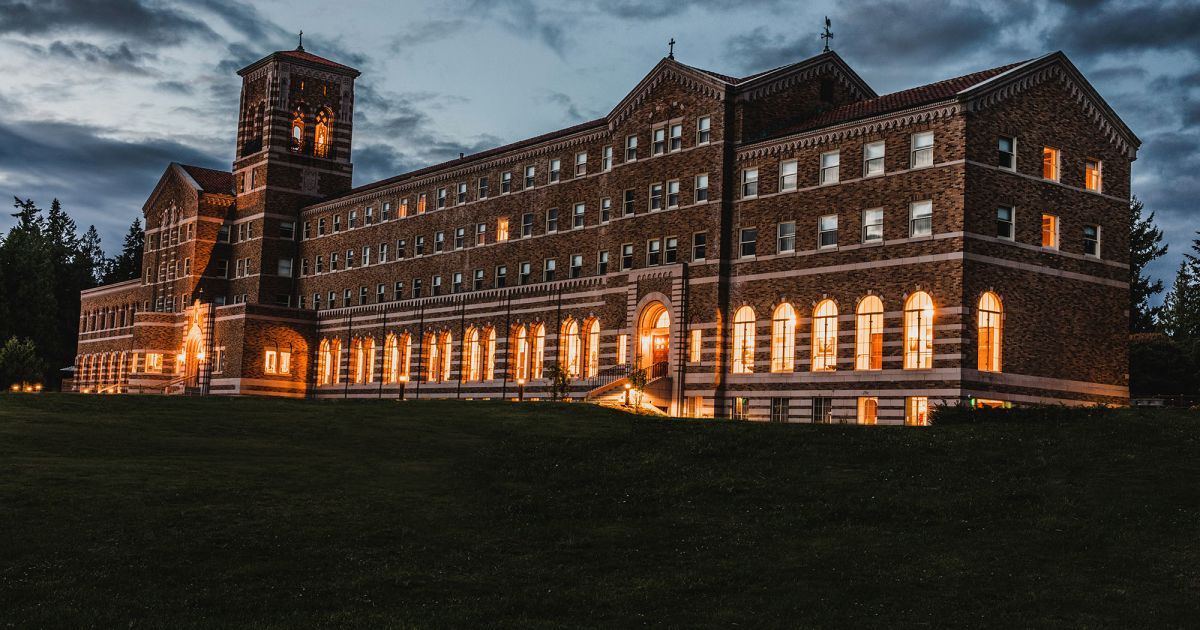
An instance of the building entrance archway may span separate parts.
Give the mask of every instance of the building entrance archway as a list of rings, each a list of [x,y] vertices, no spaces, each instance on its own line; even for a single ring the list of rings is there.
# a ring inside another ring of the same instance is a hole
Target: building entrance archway
[[[637,369],[647,368],[655,364],[668,362],[670,354],[670,314],[668,309],[660,302],[655,301],[645,306],[638,321],[638,344]]]

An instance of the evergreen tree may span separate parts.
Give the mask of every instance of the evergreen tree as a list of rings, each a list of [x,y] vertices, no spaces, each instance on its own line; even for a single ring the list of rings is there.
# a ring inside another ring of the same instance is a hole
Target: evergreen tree
[[[1150,307],[1150,298],[1163,290],[1162,280],[1152,280],[1146,274],[1147,265],[1167,253],[1167,245],[1162,244],[1163,234],[1154,224],[1154,212],[1147,217],[1142,217],[1143,203],[1135,197],[1131,200],[1130,211],[1130,322],[1131,332],[1150,332],[1156,329],[1155,324],[1162,307]]]
[[[98,285],[102,280],[106,264],[106,260],[101,245],[101,239],[94,225],[90,225],[80,242],[79,252],[81,257],[81,263],[86,273],[87,286],[82,288],[90,288]]]
[[[1193,240],[1192,252],[1185,254],[1185,259],[1181,263],[1171,290],[1164,301],[1162,316],[1163,329],[1174,341],[1193,351],[1200,347],[1200,238]]]
[[[12,214],[18,221],[10,230],[0,251],[0,268],[5,269],[4,284],[0,289],[8,307],[6,317],[0,323],[0,338],[15,336],[30,338],[37,347],[45,348],[58,334],[55,323],[58,306],[56,298],[54,270],[51,249],[44,234],[45,222],[38,207],[30,200],[16,199],[14,205],[18,211]]]
[[[33,340],[10,337],[0,348],[0,385],[7,387],[14,383],[21,384],[41,382],[46,367],[44,362],[39,357]]]
[[[119,282],[139,278],[141,271],[141,264],[144,247],[144,232],[139,219],[135,219],[131,225],[124,239],[123,246],[121,253],[108,260],[104,278],[104,284]]]

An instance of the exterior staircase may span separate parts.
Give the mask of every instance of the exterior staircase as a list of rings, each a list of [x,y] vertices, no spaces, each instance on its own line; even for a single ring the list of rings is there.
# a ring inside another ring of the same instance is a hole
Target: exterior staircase
[[[647,379],[641,395],[641,404],[637,405],[638,393],[632,388],[628,390],[628,399],[626,386],[631,384],[632,373],[627,366],[616,366],[609,375],[602,374],[597,377],[598,382],[584,397],[585,401],[616,408],[627,409],[636,405],[639,412],[665,416],[670,407],[671,378],[667,374],[668,362],[662,361],[643,369],[647,374]]]

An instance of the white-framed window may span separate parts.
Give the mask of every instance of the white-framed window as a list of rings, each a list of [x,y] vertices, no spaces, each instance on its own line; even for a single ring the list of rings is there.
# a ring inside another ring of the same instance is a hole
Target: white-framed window
[[[613,155],[613,150],[612,146],[605,146],[602,150],[602,158],[601,171],[608,171],[612,169]]]
[[[707,232],[698,232],[693,234],[692,241],[692,257],[691,259],[693,262],[705,260],[706,256],[707,236]]]
[[[840,179],[840,151],[834,151],[821,154],[820,159],[820,184],[824,185],[828,184],[837,183]]]
[[[777,227],[777,253],[791,253],[795,251],[795,221],[780,222]]]
[[[1059,217],[1052,214],[1044,213],[1042,216],[1042,247],[1052,249],[1058,249],[1059,245]]]
[[[436,207],[439,209],[445,208],[447,203],[447,190],[444,186],[437,189]],[[336,226],[336,220],[335,223]]]
[[[1059,181],[1060,177],[1060,153],[1058,149],[1053,147],[1043,146],[1043,178],[1052,181]]]
[[[660,183],[655,183],[650,186],[649,197],[649,207],[651,211],[661,210],[663,207],[663,185]]]
[[[290,373],[290,352],[273,350],[266,350],[264,358],[264,373],[272,375],[285,375]]]
[[[575,158],[575,167],[574,174],[576,177],[585,175],[587,171],[587,163],[588,155],[586,151],[576,153]]]
[[[584,203],[576,203],[573,208],[572,221],[572,226],[574,229],[583,228],[585,225],[585,219],[586,207]]]
[[[463,276],[462,272],[454,272],[452,275],[452,285],[451,289],[452,293],[460,293],[462,290]]]
[[[489,195],[489,179],[487,176],[478,177],[477,188],[477,199],[486,199]]]
[[[526,167],[524,173],[524,188],[528,189],[535,186],[536,171],[536,167],[531,165]]]
[[[625,150],[625,161],[627,162],[637,160],[638,137],[635,135],[631,135],[626,137]]]
[[[820,249],[831,248],[838,246],[838,215],[834,214],[819,217],[818,224],[818,243]]]
[[[997,165],[1001,168],[1012,171],[1016,171],[1016,138],[1005,136],[999,136],[997,144],[998,155],[997,158]]]
[[[611,219],[611,198],[606,197],[601,199],[600,204],[600,217],[599,221],[602,225],[608,223]]]
[[[546,259],[544,265],[544,281],[548,282],[555,280],[556,264],[556,259]]]
[[[1101,229],[1100,226],[1090,224],[1083,227],[1083,247],[1085,255],[1100,258]]]
[[[741,192],[743,198],[749,198],[756,197],[758,193],[758,168],[747,168],[742,171],[742,188]]]
[[[932,235],[932,200],[917,201],[910,204],[910,212],[909,227],[910,237],[922,237]]]
[[[667,208],[676,208],[679,206],[680,188],[680,182],[676,180],[667,182]]]
[[[882,208],[863,210],[862,243],[883,242],[883,224],[884,212]]]
[[[502,173],[501,178],[501,194],[507,194],[511,193],[512,189],[512,173],[508,171]]]
[[[583,258],[582,254],[574,254],[570,256],[569,278],[578,278],[582,276]]]
[[[666,127],[659,127],[652,130],[652,155],[656,156],[661,155],[665,152],[666,144]]]
[[[1015,213],[1013,207],[1003,206],[998,206],[996,214],[996,236],[1002,239],[1013,240],[1015,233]]]
[[[870,177],[884,174],[885,170],[885,141],[878,141],[864,145],[864,168],[863,173],[864,177]]]
[[[466,182],[461,182],[457,184],[456,205],[461,205],[467,202],[467,196],[468,186]]]
[[[670,126],[669,149],[672,152],[680,151],[682,148],[682,124],[673,124]]]
[[[558,216],[559,212],[557,208],[552,208],[547,211],[546,226],[546,232],[549,233],[558,231]]]
[[[465,227],[459,227],[455,229],[454,238],[454,249],[457,250],[463,249],[465,245]]]
[[[780,163],[779,186],[779,191],[786,191],[797,189],[798,173],[798,162],[795,160],[787,160]]]
[[[910,168],[920,168],[933,166],[934,131],[927,131],[912,134],[911,140]]]
[[[695,177],[694,188],[694,203],[704,203],[708,201],[708,194],[709,178],[707,174],[700,174]]]
[[[549,182],[554,183],[560,181],[561,173],[561,160],[556,158],[549,161]]]
[[[754,257],[756,254],[757,229],[753,227],[749,228],[742,228],[739,233],[739,249],[740,257],[745,258]]]
[[[1092,158],[1085,159],[1085,188],[1090,191],[1102,192],[1102,161]]]
[[[662,260],[662,243],[660,239],[650,239],[647,243],[647,266],[656,266],[661,264]]]
[[[697,145],[703,145],[708,144],[711,140],[711,118],[708,116],[702,116],[697,121]]]

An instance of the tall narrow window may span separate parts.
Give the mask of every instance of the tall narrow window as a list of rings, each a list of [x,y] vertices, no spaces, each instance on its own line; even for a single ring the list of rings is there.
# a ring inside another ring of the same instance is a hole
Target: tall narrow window
[[[295,111],[292,125],[291,136],[291,147],[294,152],[300,152],[303,148],[305,129],[305,124],[303,114]]]
[[[795,311],[790,303],[784,302],[775,309],[772,320],[771,359],[771,372],[794,372],[794,358],[796,319]]]
[[[906,409],[905,424],[911,426],[924,426],[928,425],[928,397],[906,397]]]
[[[997,210],[996,234],[998,238],[1010,240],[1014,239],[1014,215],[1013,208],[1005,206],[999,206]]]
[[[1002,304],[997,295],[989,291],[984,293],[980,299],[978,309],[978,331],[979,335],[978,360],[978,369],[982,371],[997,372],[1001,371],[1002,335]]]
[[[819,235],[818,243],[820,248],[832,248],[838,245],[838,215],[827,215],[819,218],[818,226],[819,228]]]
[[[709,143],[711,138],[711,117],[705,116],[698,119],[697,124],[697,144],[701,145]]]
[[[883,238],[883,221],[884,211],[880,209],[863,210],[862,243],[882,242]]]
[[[930,131],[912,134],[911,139],[911,151],[910,162],[911,168],[918,168],[932,166],[933,160],[934,132]]]
[[[1100,192],[1102,188],[1102,161],[1090,158],[1085,160],[1085,186],[1087,190]]]
[[[329,151],[332,144],[332,125],[331,116],[328,109],[319,111],[315,119],[313,152],[315,156],[324,158],[329,156]]]
[[[831,371],[836,370],[837,356],[837,307],[832,300],[827,299],[822,301],[814,308],[813,317],[812,342],[812,371]]]
[[[691,337],[689,347],[689,362],[696,363],[701,360],[702,342],[702,330],[698,329],[692,329],[690,332]]]
[[[930,296],[921,290],[907,298],[904,310],[904,369],[928,369],[932,367],[933,351],[933,331],[934,307]]]
[[[485,330],[482,340],[483,369],[481,377],[484,380],[493,380],[495,376],[496,333],[495,328],[490,327]]]
[[[440,365],[441,370],[440,381],[449,381],[451,376],[452,340],[452,334],[448,331],[442,333],[440,343],[441,346],[440,351],[442,358]]]
[[[779,190],[782,191],[795,190],[797,187],[798,162],[794,160],[790,160],[780,163]]]
[[[882,370],[883,340],[883,305],[881,300],[878,296],[869,295],[861,300],[857,309],[855,335],[856,339],[855,362],[855,370]]]
[[[932,200],[913,202],[910,206],[910,237],[917,237],[930,236],[932,233]]]
[[[777,227],[777,253],[791,253],[795,251],[795,221],[780,222]]]
[[[1096,225],[1085,225],[1083,229],[1083,247],[1085,255],[1096,257],[1100,257],[1100,226]]]
[[[746,374],[754,372],[755,331],[755,315],[753,309],[749,306],[743,306],[736,311],[734,319],[733,344],[733,359],[732,372],[736,374]]]
[[[598,374],[599,365],[600,325],[597,319],[593,318],[585,322],[583,342],[585,347],[585,360],[583,376],[588,379],[594,377]]]
[[[1048,180],[1058,181],[1059,177],[1059,150],[1049,147],[1043,147],[1043,177]]]
[[[885,153],[885,142],[879,141],[864,145],[864,177],[882,175],[885,171],[885,165],[884,161]]]
[[[530,378],[537,379],[542,378],[543,374],[545,339],[545,326],[539,323],[533,326],[530,333],[531,343]]]
[[[877,424],[878,402],[878,397],[864,397],[857,398],[857,418],[858,424],[871,425]]]
[[[462,362],[466,372],[463,380],[469,382],[480,380],[481,368],[481,356],[479,344],[480,338],[479,331],[474,327],[469,327],[464,335],[463,342],[463,353]]]
[[[528,340],[526,327],[522,325],[516,325],[513,330],[510,354],[510,371],[514,379],[521,380],[528,380],[529,356]]]
[[[828,184],[837,183],[840,178],[840,151],[827,152],[820,156],[820,184]]]
[[[383,357],[383,366],[381,375],[383,384],[393,384],[398,382],[399,354],[398,339],[394,333],[388,333],[385,338]]]
[[[1011,137],[1001,136],[998,139],[998,167],[1009,170],[1016,170],[1015,139]]]
[[[758,168],[751,168],[742,170],[742,198],[756,197],[758,193]]]
[[[1056,215],[1048,214],[1042,214],[1042,246],[1046,248],[1051,248],[1056,249],[1059,245],[1059,220]]]

